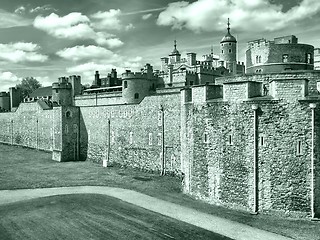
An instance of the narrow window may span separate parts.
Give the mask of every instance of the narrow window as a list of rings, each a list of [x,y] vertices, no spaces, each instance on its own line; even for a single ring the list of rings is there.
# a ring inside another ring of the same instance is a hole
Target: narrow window
[[[115,142],[115,133],[113,130],[111,133],[111,143],[114,144]]]
[[[209,143],[208,137],[208,133],[206,131],[204,134],[204,143]]]
[[[265,141],[264,136],[261,136],[260,139],[260,146],[264,146],[265,145]]]
[[[58,89],[55,89],[55,92],[58,93]]]
[[[124,81],[124,88],[127,88],[127,81]]]
[[[288,55],[286,54],[285,53],[282,57],[282,61],[284,62],[288,62]]]
[[[223,49],[222,51],[222,55],[224,53]]]
[[[67,135],[69,131],[68,126],[66,123],[65,128],[65,132]]]
[[[311,54],[312,53],[308,53],[307,56],[307,63],[310,64],[312,63]]]
[[[232,53],[232,49],[227,50],[230,52],[228,53]]]
[[[161,145],[162,135],[163,134],[159,133],[158,134],[157,140],[159,141],[157,141],[159,146]]]
[[[229,135],[228,138],[228,145],[233,145],[233,142],[232,135]]]
[[[130,132],[129,139],[129,144],[133,144],[133,132]]]
[[[261,57],[260,55],[258,61],[259,59],[259,63],[261,63]]]
[[[152,133],[149,133],[149,145],[152,145]]]
[[[228,44],[231,46],[231,43]]]
[[[162,111],[159,111],[158,114],[158,125],[159,127],[162,126]]]
[[[302,142],[300,139],[297,143],[297,151],[296,151],[298,156],[301,155],[302,155]]]
[[[256,56],[256,63],[259,63],[259,56]]]
[[[139,93],[135,93],[134,95],[134,99],[139,99]]]

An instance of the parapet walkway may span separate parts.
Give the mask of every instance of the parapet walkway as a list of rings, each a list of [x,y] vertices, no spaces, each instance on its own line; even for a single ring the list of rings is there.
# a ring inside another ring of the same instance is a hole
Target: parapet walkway
[[[114,197],[121,200],[152,211],[199,227],[222,235],[233,239],[240,240],[288,240],[289,238],[262,230],[251,227],[250,226],[232,221],[185,207],[149,196],[141,193],[130,190],[118,188],[99,186],[78,186],[76,187],[46,188],[34,189],[4,190],[0,191],[0,205],[26,200],[42,197],[70,194],[102,194]]]

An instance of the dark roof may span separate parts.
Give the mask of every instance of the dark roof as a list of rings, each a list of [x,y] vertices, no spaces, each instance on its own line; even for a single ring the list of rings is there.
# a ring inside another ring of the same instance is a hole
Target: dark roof
[[[230,32],[228,32],[222,39],[220,43],[229,42],[237,42],[235,37],[230,34]]]
[[[30,97],[39,97],[52,96],[52,86],[49,86],[45,87],[41,87],[33,91],[29,96]]]

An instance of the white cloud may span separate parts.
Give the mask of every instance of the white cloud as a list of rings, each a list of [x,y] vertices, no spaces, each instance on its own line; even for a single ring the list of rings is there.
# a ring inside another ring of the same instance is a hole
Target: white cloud
[[[128,31],[135,28],[135,26],[131,23],[125,26],[125,30]]]
[[[46,5],[40,6],[38,6],[29,10],[30,13],[35,13],[49,11],[57,11],[57,9],[53,8],[51,5],[47,4]]]
[[[76,12],[74,12],[62,17],[61,17],[54,13],[52,13],[46,17],[39,16],[35,18],[34,23],[34,27],[44,31],[53,36],[58,38],[65,39],[92,39],[100,45],[110,45],[115,46],[113,38],[111,38],[115,35],[104,32],[96,32],[93,28],[89,18],[83,14]],[[123,45],[119,43],[121,42],[119,39],[117,46]]]
[[[102,12],[100,11],[96,13],[91,15],[92,18],[97,20],[94,24],[95,27],[99,29],[105,29],[109,30],[120,29],[122,28],[121,20],[120,22],[119,17],[121,14],[121,10],[119,9],[111,9],[108,11]]]
[[[35,76],[34,78],[38,80],[39,83],[43,86],[51,86],[53,82],[57,82],[57,79],[53,79],[47,76]]]
[[[5,72],[0,72],[0,91],[8,91],[10,87],[13,87],[20,82],[21,78],[20,78],[11,72],[7,71]]]
[[[105,48],[91,45],[87,46],[77,46],[70,48],[66,48],[57,52],[57,55],[63,58],[74,61],[84,60],[93,59],[109,59],[110,61],[114,61],[118,56],[111,51]]]
[[[109,38],[111,39],[107,39],[105,42],[105,44],[111,48],[114,48],[122,46],[124,44],[120,39],[116,38]]]
[[[145,20],[149,19],[152,15],[152,13],[148,13],[150,14],[146,14],[142,16],[142,19]]]
[[[142,66],[141,62],[142,58],[140,56],[134,57],[136,58],[129,59],[123,56],[118,56],[111,61],[107,58],[105,59],[95,60],[85,63],[70,67],[66,69],[66,72],[71,74],[75,74],[83,76],[84,83],[85,82],[91,83],[94,77],[95,70],[96,71],[100,71],[103,76],[103,74],[107,75],[107,73],[111,71],[114,67],[117,71],[119,75],[125,72],[125,70],[129,69],[133,71],[138,71],[140,70]]]
[[[91,15],[92,16],[90,17],[94,19],[93,24],[93,26],[98,29],[111,30],[120,30],[124,29],[128,31],[134,28],[133,24],[131,23],[125,26],[122,23],[120,19],[119,19],[122,14],[121,10],[119,9],[110,9],[109,11],[105,11],[105,12],[100,11],[96,13]]]
[[[22,62],[45,62],[48,58],[48,56],[42,54],[37,52],[40,48],[37,44],[32,43],[20,42],[16,42],[18,43],[0,44],[0,60],[2,60],[11,62],[15,63]]]
[[[266,0],[198,0],[198,1],[191,3],[184,1],[170,3],[165,11],[161,12],[157,20],[157,25],[171,26],[174,28],[186,28],[196,32],[203,31],[211,31],[220,30],[226,27],[226,20],[230,16],[232,27],[245,31],[269,31],[278,30],[314,15],[320,11],[320,1],[316,0],[304,0],[298,5],[285,12],[282,11],[282,6],[270,3],[270,1]]]
[[[0,28],[7,28],[23,26],[27,26],[32,24],[32,20],[27,19],[16,14],[8,12],[2,9],[0,9]]]
[[[21,14],[25,13],[26,9],[24,6],[21,6],[17,8],[17,10],[16,8],[14,12],[17,14]]]

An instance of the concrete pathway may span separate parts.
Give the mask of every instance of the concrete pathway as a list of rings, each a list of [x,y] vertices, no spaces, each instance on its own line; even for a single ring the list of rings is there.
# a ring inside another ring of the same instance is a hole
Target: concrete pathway
[[[225,236],[233,239],[240,240],[285,240],[292,239],[286,237],[251,227],[247,225],[232,221],[212,215],[200,212],[196,210],[162,200],[137,192],[130,190],[118,188],[98,186],[79,186],[75,187],[48,188],[38,189],[30,189],[8,190],[0,191],[0,205],[47,196],[71,194],[79,194],[83,193],[88,194],[102,194],[114,197],[135,205],[161,214],[199,227]]]

